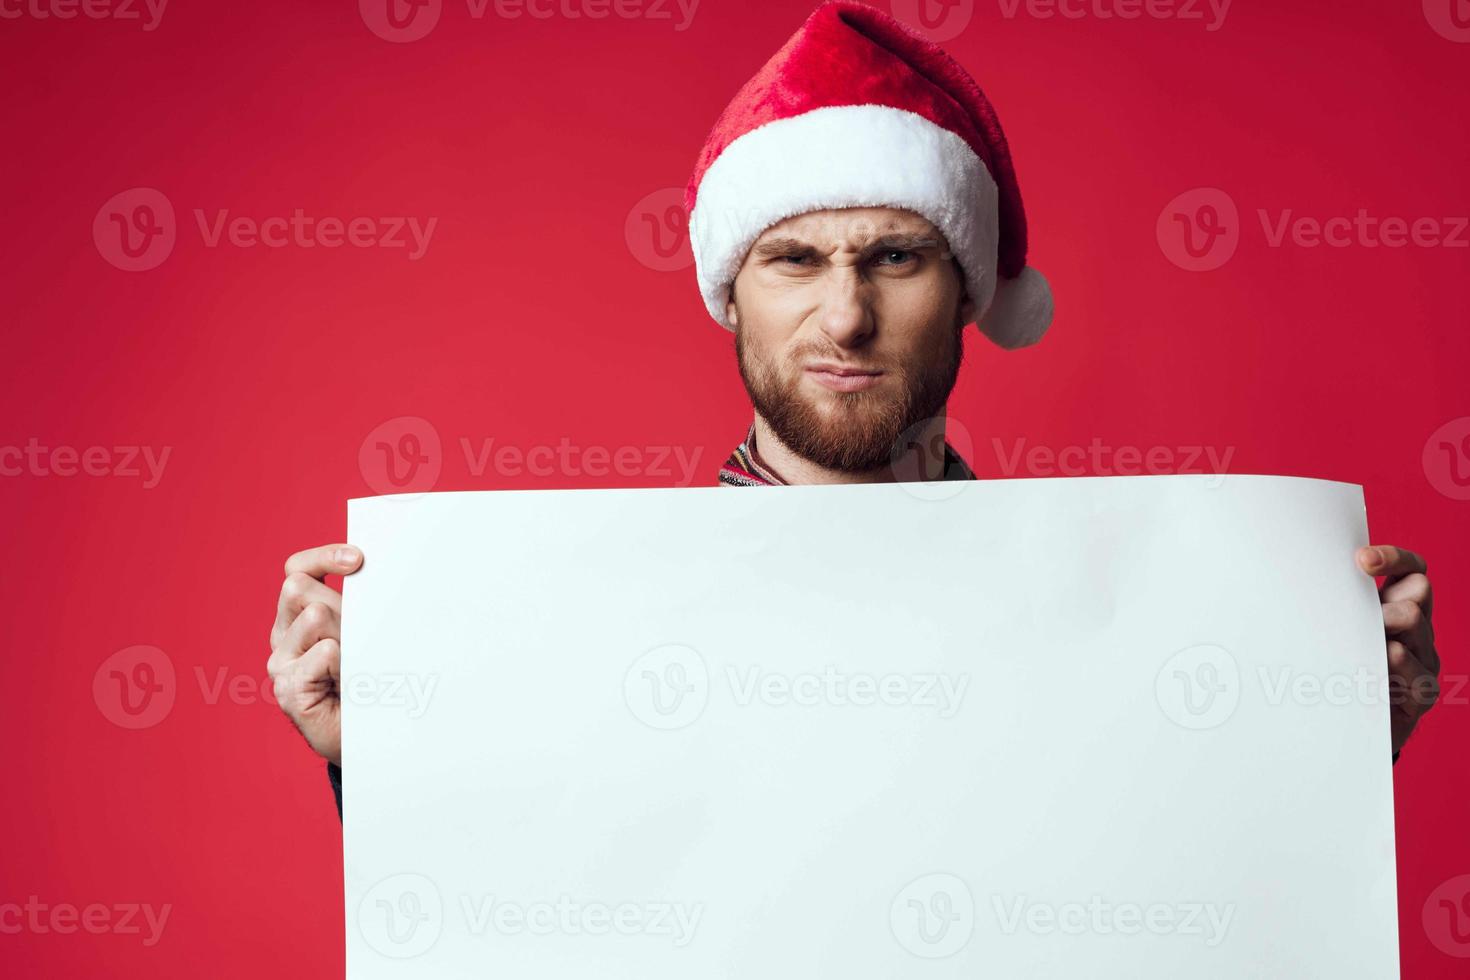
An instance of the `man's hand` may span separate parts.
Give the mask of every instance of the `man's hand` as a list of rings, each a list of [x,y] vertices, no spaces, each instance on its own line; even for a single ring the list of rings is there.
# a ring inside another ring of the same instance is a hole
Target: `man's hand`
[[[1379,590],[1386,636],[1390,689],[1392,750],[1397,754],[1422,716],[1434,705],[1439,693],[1440,659],[1435,648],[1432,624],[1432,592],[1424,560],[1411,551],[1392,546],[1370,546],[1357,551],[1357,563],[1368,574],[1385,577]]]
[[[349,574],[361,567],[362,551],[350,545],[332,544],[293,554],[285,563],[285,577],[270,638],[272,651],[267,664],[277,702],[315,752],[340,766],[341,756],[340,697],[339,691],[341,594],[322,582],[328,574]]]

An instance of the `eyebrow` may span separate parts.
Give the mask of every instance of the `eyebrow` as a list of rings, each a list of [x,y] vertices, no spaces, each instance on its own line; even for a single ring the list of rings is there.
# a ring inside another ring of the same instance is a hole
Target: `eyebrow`
[[[794,238],[786,237],[776,237],[757,243],[752,250],[758,257],[777,257],[791,255],[815,254],[816,250],[812,245]]]
[[[880,236],[862,247],[864,253],[880,250],[909,250],[914,251],[926,248],[940,247],[941,243],[937,238],[929,235],[905,233],[891,233]],[[759,257],[772,257],[816,254],[816,248],[809,243],[790,237],[775,237],[756,244],[752,251]]]
[[[873,251],[879,249],[919,250],[925,248],[939,247],[941,243],[939,239],[928,235],[908,233],[892,233],[881,236],[865,247],[864,251]]]

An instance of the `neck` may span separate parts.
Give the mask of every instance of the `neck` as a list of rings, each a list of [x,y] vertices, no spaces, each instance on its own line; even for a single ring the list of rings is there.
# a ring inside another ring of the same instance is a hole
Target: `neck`
[[[884,465],[867,472],[853,472],[829,469],[805,459],[785,445],[759,413],[755,414],[755,451],[765,465],[790,485],[820,484],[862,484],[907,481],[929,481],[943,479],[945,455],[945,416],[942,408],[937,415],[923,423],[912,432],[901,452],[891,465]]]

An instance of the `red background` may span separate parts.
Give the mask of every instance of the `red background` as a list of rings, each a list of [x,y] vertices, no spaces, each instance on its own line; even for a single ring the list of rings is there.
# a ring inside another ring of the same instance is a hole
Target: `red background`
[[[704,1],[685,31],[675,18],[473,18],[458,0],[423,40],[392,44],[372,34],[353,1],[172,2],[154,31],[133,20],[0,19],[4,214],[0,446],[169,448],[162,480],[24,472],[0,478],[6,634],[0,902],[171,904],[162,941],[145,948],[137,935],[0,934],[0,972],[10,976],[337,975],[343,966],[340,830],[322,767],[260,690],[282,561],[292,550],[341,538],[347,498],[374,492],[358,451],[375,426],[403,415],[426,419],[443,439],[438,489],[674,484],[677,472],[474,474],[459,445],[677,447],[702,453],[696,483],[707,483],[750,419],[728,337],[703,314],[690,267],[658,271],[636,205],[650,193],[682,186],[717,111],[809,12],[809,3]],[[1007,354],[974,339],[951,412],[971,433],[981,476],[1048,475],[1007,469],[994,446],[1111,447],[1233,450],[1229,470],[1322,477],[1365,484],[1374,540],[1414,546],[1430,560],[1446,674],[1463,680],[1470,605],[1469,509],[1447,467],[1470,459],[1426,446],[1438,428],[1470,414],[1465,247],[1270,247],[1256,213],[1441,219],[1470,214],[1470,129],[1462,123],[1470,47],[1439,35],[1417,3],[1237,2],[1218,31],[1182,18],[1039,17],[983,2],[948,48],[977,75],[1008,128],[1033,230],[1033,262],[1051,278],[1060,313],[1039,347]],[[1467,962],[1437,948],[1420,917],[1433,890],[1470,869],[1470,794],[1462,773],[1470,690],[1431,714],[1396,768],[1402,949],[1406,977],[1459,977]],[[403,249],[205,246],[193,209],[209,214],[438,217],[428,253],[414,262]],[[1170,262],[1155,227],[1172,198],[1197,187],[1220,188],[1240,208],[1239,249],[1219,270],[1191,273]],[[152,271],[124,272],[107,261],[91,227],[105,201],[138,186],[160,190],[177,211],[177,247]],[[176,670],[175,705],[155,726],[125,731],[93,700],[93,676],[112,653],[139,644],[159,647]],[[208,698],[221,675],[255,693]]]

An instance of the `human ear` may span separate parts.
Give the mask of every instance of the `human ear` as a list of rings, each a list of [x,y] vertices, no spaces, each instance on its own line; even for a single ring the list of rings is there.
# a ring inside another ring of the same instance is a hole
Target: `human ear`
[[[961,328],[976,321],[976,306],[973,300],[968,296],[968,292],[962,292],[958,310],[958,322],[957,326]]]
[[[975,301],[971,297],[963,273],[959,273],[960,295],[958,307],[958,326],[961,328],[976,321],[978,313]]]
[[[970,296],[964,272],[957,259],[952,258],[951,263],[959,284],[960,294],[957,312],[957,327],[961,328],[976,321],[977,313],[976,304]]]

